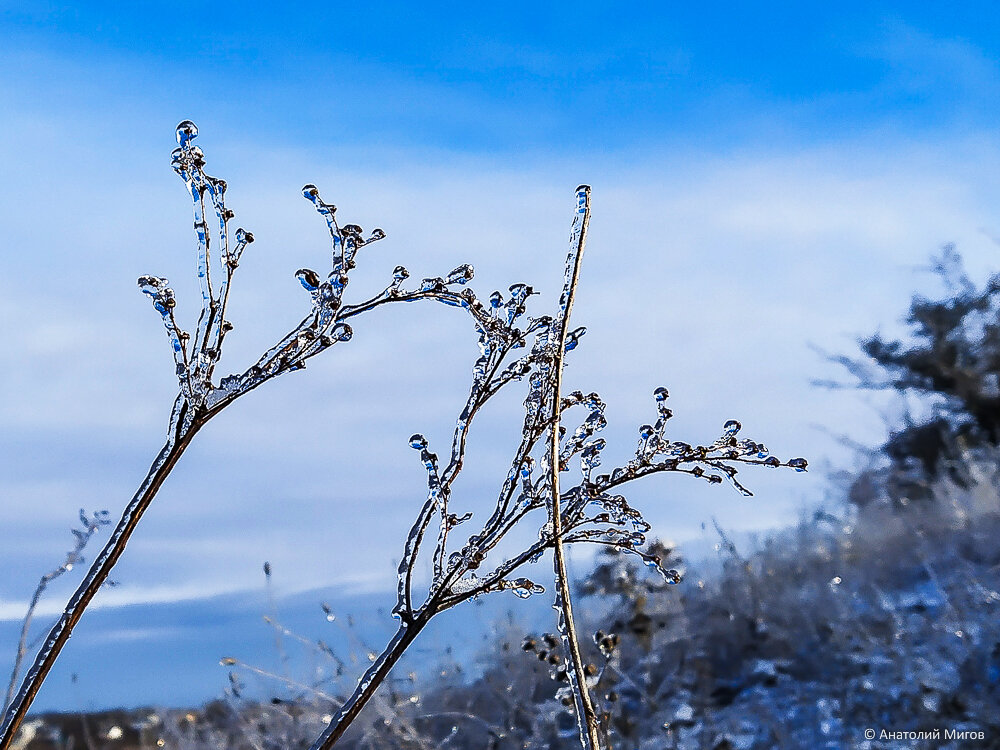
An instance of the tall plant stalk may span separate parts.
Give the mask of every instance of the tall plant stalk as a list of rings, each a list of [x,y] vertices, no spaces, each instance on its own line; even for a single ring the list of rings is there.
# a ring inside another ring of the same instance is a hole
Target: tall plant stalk
[[[556,590],[555,606],[558,610],[558,628],[566,655],[572,666],[568,673],[576,704],[578,725],[581,743],[585,749],[600,750],[599,724],[586,680],[586,674],[573,612],[571,591],[562,536],[562,515],[560,511],[560,459],[561,399],[565,350],[569,324],[578,283],[590,216],[590,186],[582,185],[577,189],[578,205],[574,220],[559,313],[554,323],[555,345],[552,357],[548,459],[550,472],[549,521],[552,527],[554,578]]]
[[[428,617],[418,619],[406,625],[401,624],[382,652],[360,678],[355,689],[337,712],[328,726],[312,746],[313,750],[333,747],[348,729],[388,676],[393,668],[429,621]]]

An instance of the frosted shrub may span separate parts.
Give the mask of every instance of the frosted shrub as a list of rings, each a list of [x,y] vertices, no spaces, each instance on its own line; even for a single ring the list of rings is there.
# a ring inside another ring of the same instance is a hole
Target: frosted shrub
[[[568,702],[573,703],[582,746],[596,750],[604,744],[599,712],[589,691],[593,676],[583,663],[574,621],[564,554],[565,544],[596,544],[636,555],[672,584],[681,578],[653,552],[643,550],[650,526],[619,492],[628,483],[657,473],[680,472],[714,483],[729,482],[744,494],[751,494],[737,478],[739,464],[806,469],[805,459],[780,460],[757,441],[740,437],[741,425],[735,420],[726,421],[717,437],[701,445],[675,440],[666,429],[672,414],[666,388],[656,388],[652,423],[640,425],[634,457],[625,464],[598,474],[606,441],[597,435],[606,427],[605,404],[597,392],[563,391],[564,357],[576,348],[586,329],[570,325],[590,214],[590,188],[582,185],[577,191],[563,290],[553,314],[525,317],[532,287],[521,282],[482,300],[465,284],[473,278],[473,267],[463,264],[444,277],[425,278],[412,291],[404,288],[408,270],[398,266],[388,287],[363,302],[348,306],[342,299],[358,250],[385,235],[376,229],[366,238],[359,226],[336,222],[334,206],[323,201],[314,185],[303,191],[326,221],[332,243],[332,268],[325,277],[307,268],[295,274],[313,301],[308,315],[246,371],[214,381],[213,376],[229,326],[225,314],[230,281],[253,236],[239,228],[230,240],[231,211],[224,205],[225,183],[204,173],[204,153],[192,143],[198,132],[192,122],[180,124],[172,163],[193,197],[203,308],[193,337],[181,329],[174,315],[175,298],[165,279],[145,275],[138,282],[162,317],[172,349],[179,382],[167,442],[98,560],[44,645],[4,723],[4,748],[81,613],[107,576],[157,489],[199,428],[238,397],[280,374],[302,368],[306,359],[352,337],[348,319],[387,302],[432,299],[461,309],[472,318],[481,353],[473,364],[469,394],[460,409],[451,444],[442,461],[420,433],[408,440],[427,471],[427,495],[406,539],[400,562],[394,615],[399,627],[312,747],[316,750],[332,747],[367,704],[404,652],[434,616],[469,599],[506,589],[523,598],[545,592],[543,585],[521,571],[551,549],[559,646],[564,652]],[[453,498],[453,485],[465,466],[466,449],[476,414],[500,391],[520,381],[527,381],[521,434],[491,512],[460,545],[452,545],[452,531],[474,519]],[[498,547],[512,530],[528,524],[535,540],[514,554],[499,554]],[[424,554],[433,572],[427,586],[414,587],[419,555]],[[568,430],[562,422],[581,411]]]

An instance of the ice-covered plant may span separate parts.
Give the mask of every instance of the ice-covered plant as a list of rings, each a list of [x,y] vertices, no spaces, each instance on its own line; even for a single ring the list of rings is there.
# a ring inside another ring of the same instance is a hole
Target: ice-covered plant
[[[108,510],[96,511],[89,516],[84,509],[79,509],[80,528],[70,528],[74,541],[73,547],[68,550],[62,563],[55,568],[41,576],[29,602],[22,624],[15,658],[3,707],[9,706],[14,696],[21,667],[29,649],[28,638],[35,611],[43,594],[52,582],[84,562],[83,551],[97,531],[111,522]]]
[[[304,368],[306,360],[353,336],[349,320],[382,304],[429,299],[460,306],[466,298],[454,289],[472,277],[472,267],[463,264],[444,278],[425,279],[416,289],[403,288],[409,275],[405,267],[397,267],[388,286],[373,296],[351,305],[342,299],[359,249],[386,236],[379,228],[365,236],[359,225],[338,223],[335,206],[323,201],[316,186],[306,185],[302,191],[326,222],[332,244],[331,270],[322,276],[311,269],[300,269],[295,275],[311,297],[311,311],[247,370],[215,380],[215,371],[221,357],[225,337],[232,327],[225,315],[231,284],[245,249],[253,242],[253,235],[241,228],[231,231],[234,213],[225,205],[226,181],[206,174],[203,149],[193,144],[199,132],[192,121],[183,121],[176,129],[178,147],[172,153],[172,167],[184,182],[193,202],[202,308],[192,335],[181,328],[175,315],[176,298],[165,277],[141,276],[137,282],[162,318],[171,345],[179,387],[170,415],[167,439],[100,554],[46,638],[15,696],[8,703],[0,730],[0,750],[9,749],[17,729],[78,620],[105,581],[153,498],[199,429],[236,399],[279,375]]]
[[[454,289],[472,279],[472,267],[462,264],[445,277],[426,278],[412,292],[401,288],[409,272],[397,266],[392,282],[378,294],[353,306],[341,302],[359,248],[385,236],[377,229],[365,239],[360,226],[337,224],[334,206],[322,201],[316,188],[308,184],[303,192],[327,222],[332,243],[332,269],[325,279],[309,268],[295,274],[312,299],[311,313],[246,371],[214,381],[213,376],[229,326],[225,316],[230,281],[252,235],[239,228],[230,239],[231,211],[224,206],[225,182],[205,175],[203,153],[193,143],[198,130],[188,121],[180,124],[172,163],[193,196],[203,307],[193,338],[175,320],[175,298],[165,279],[144,275],[138,282],[163,319],[173,352],[179,385],[166,442],[107,544],[46,640],[3,721],[0,750],[8,749],[17,727],[74,626],[116,562],[146,508],[195,434],[208,420],[240,396],[282,373],[303,368],[306,359],[352,336],[348,319],[387,302],[432,299],[465,309],[471,316],[479,338],[480,355],[473,365],[471,389],[458,418],[447,459],[442,463],[421,434],[409,438],[427,472],[427,493],[406,540],[400,563],[394,614],[399,628],[313,745],[314,750],[333,747],[375,693],[404,652],[434,616],[465,601],[495,591],[509,590],[522,597],[543,593],[543,587],[519,572],[552,549],[558,627],[583,747],[598,750],[603,740],[577,638],[564,555],[565,544],[585,543],[609,546],[638,556],[673,583],[680,575],[664,566],[657,554],[643,550],[649,525],[618,491],[627,483],[656,473],[681,472],[718,484],[728,479],[741,493],[751,494],[736,478],[740,463],[806,470],[804,458],[782,462],[758,442],[737,437],[741,424],[731,419],[714,441],[697,446],[669,438],[665,430],[671,415],[666,388],[655,390],[656,420],[641,426],[634,458],[607,473],[596,474],[606,442],[596,434],[605,428],[604,403],[597,393],[563,392],[564,356],[576,347],[586,329],[571,329],[570,321],[590,216],[590,188],[578,188],[563,290],[554,315],[523,319],[532,288],[522,283],[511,286],[507,298],[495,291],[484,304],[470,288]],[[459,545],[450,544],[458,527],[472,520],[472,514],[455,512],[451,489],[464,466],[469,434],[476,414],[503,388],[525,379],[529,382],[520,440],[489,517]],[[533,541],[515,554],[502,554],[498,546],[516,527],[534,530]],[[417,589],[417,558],[424,553],[432,571],[429,583]],[[586,413],[571,433],[562,426],[565,416],[578,406]],[[561,481],[573,464],[581,471],[572,487]]]
[[[553,550],[555,599],[560,637],[583,748],[602,748],[601,729],[588,684],[593,678],[583,664],[574,619],[563,550],[564,544],[587,543],[607,546],[639,556],[671,583],[681,580],[676,570],[666,568],[657,554],[643,551],[649,525],[618,491],[627,483],[656,473],[681,472],[718,484],[727,479],[745,495],[751,494],[736,477],[739,463],[806,470],[806,460],[798,458],[783,462],[754,440],[737,438],[742,426],[735,419],[724,423],[721,436],[702,446],[669,439],[665,430],[671,415],[666,388],[655,389],[656,420],[640,427],[635,458],[607,473],[597,473],[606,441],[595,435],[606,427],[605,404],[597,393],[562,392],[563,357],[576,347],[586,329],[569,327],[590,214],[590,187],[578,187],[563,289],[555,315],[523,319],[532,288],[521,282],[510,287],[508,298],[495,291],[484,305],[471,290],[463,290],[461,303],[471,315],[478,334],[480,354],[473,366],[471,390],[459,415],[446,462],[441,462],[420,433],[409,438],[427,472],[427,496],[406,540],[398,571],[397,601],[392,613],[400,622],[396,633],[359,681],[357,687],[313,746],[313,750],[329,749],[341,737],[411,643],[434,616],[465,601],[492,592],[509,590],[522,597],[543,593],[543,586],[520,574],[521,567],[539,560],[547,550]],[[470,521],[473,514],[454,507],[451,489],[463,468],[473,417],[503,388],[526,378],[529,384],[520,439],[490,517],[455,550],[448,544],[454,529]],[[496,548],[513,529],[527,524],[538,532],[535,540],[515,554],[499,555]],[[430,582],[419,597],[414,587],[418,555],[422,551],[429,556],[432,570]],[[571,433],[561,425],[568,411],[581,406],[586,414]],[[560,480],[574,464],[580,468],[576,483],[566,488]],[[434,548],[422,549],[429,536]]]

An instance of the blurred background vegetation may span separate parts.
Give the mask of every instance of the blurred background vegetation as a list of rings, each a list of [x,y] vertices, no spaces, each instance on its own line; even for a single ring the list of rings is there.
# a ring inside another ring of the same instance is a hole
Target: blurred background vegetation
[[[955,249],[947,246],[932,264],[946,290],[938,300],[914,296],[906,316],[910,337],[897,340],[875,334],[860,341],[860,352],[830,356],[844,376],[816,387],[894,390],[906,407],[882,446],[858,446],[856,467],[831,473],[829,497],[803,512],[797,526],[739,545],[716,523],[717,558],[686,563],[681,550],[657,541],[653,551],[684,572],[684,581],[673,587],[630,557],[608,550],[579,584],[592,641],[588,655],[603,716],[615,748],[686,748],[915,747],[921,743],[864,740],[863,731],[957,731],[982,739],[928,742],[926,747],[1000,747],[1000,506],[997,495],[1000,467],[1000,274],[978,285],[969,278]],[[433,675],[395,674],[344,742],[348,748],[492,748],[578,748],[560,651],[552,634],[527,632],[511,617],[495,619],[478,666],[444,655]],[[232,658],[223,659],[231,681],[224,697],[192,710],[149,710],[39,716],[25,728],[22,748],[286,748],[308,746],[366,659],[363,644],[345,661],[324,643],[298,639],[311,658],[300,674],[274,673]],[[274,616],[268,619],[281,643],[297,639]]]

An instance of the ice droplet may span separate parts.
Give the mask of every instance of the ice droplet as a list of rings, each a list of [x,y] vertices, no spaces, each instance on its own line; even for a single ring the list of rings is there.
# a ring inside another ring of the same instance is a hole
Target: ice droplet
[[[473,278],[474,274],[474,270],[472,266],[468,264],[462,264],[450,272],[447,277],[446,283],[451,284],[455,283],[464,284]]]
[[[544,593],[545,589],[540,585],[526,578],[518,578],[508,581],[501,581],[499,585],[501,589],[506,589],[510,590],[518,597],[524,599],[530,598],[532,595]]]
[[[740,422],[736,420],[729,420],[723,425],[724,434],[729,436],[733,436],[737,434],[740,430],[742,426]]]
[[[353,336],[353,329],[346,323],[341,322],[337,324],[331,333],[338,341],[345,342],[349,341]]]
[[[166,278],[145,275],[139,277],[137,282],[141,292],[150,295],[154,294],[169,282]]]
[[[788,466],[800,472],[806,471],[808,466],[807,460],[803,458],[793,458],[788,461]]]
[[[421,433],[414,433],[409,439],[409,443],[410,447],[416,450],[424,450],[427,446],[427,440]]]
[[[567,335],[565,346],[565,351],[568,352],[576,348],[579,342],[579,339],[585,334],[587,329],[584,327],[579,327]]]
[[[320,281],[318,274],[314,271],[310,269],[303,268],[296,271],[295,275],[301,284],[307,291],[312,292],[316,291],[319,287]]]
[[[194,122],[190,120],[184,120],[176,127],[176,136],[177,142],[181,148],[185,148],[191,140],[197,137],[198,133],[198,129]]]
[[[512,299],[518,303],[522,303],[533,293],[533,289],[529,285],[522,283],[517,283],[510,286],[509,290]]]

